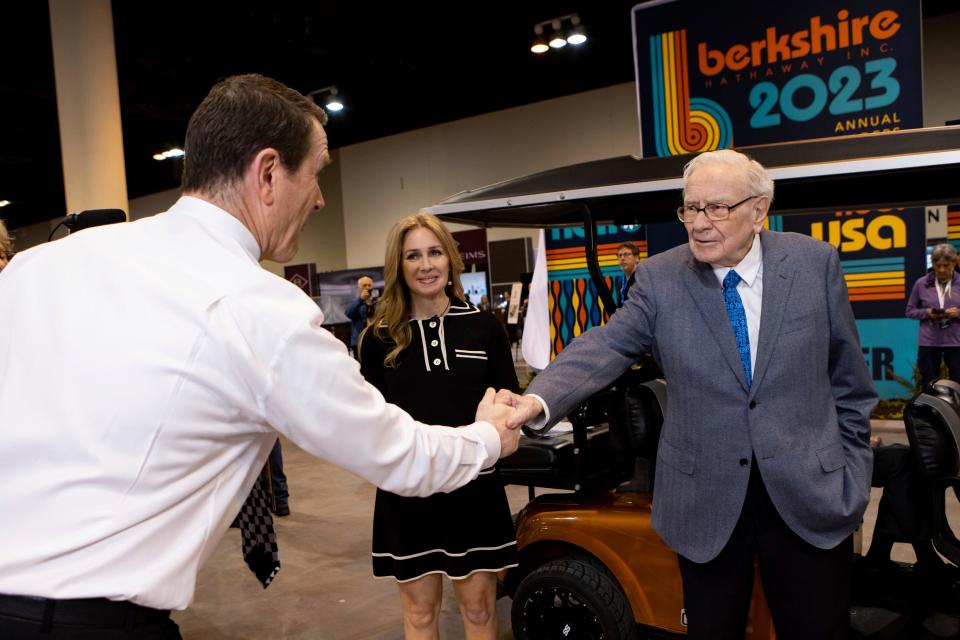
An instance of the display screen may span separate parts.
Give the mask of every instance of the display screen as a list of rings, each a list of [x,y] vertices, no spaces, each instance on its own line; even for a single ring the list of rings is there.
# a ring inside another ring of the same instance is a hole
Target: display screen
[[[476,305],[480,305],[482,296],[488,295],[486,276],[486,272],[465,272],[460,275],[462,285],[465,293],[472,304]]]

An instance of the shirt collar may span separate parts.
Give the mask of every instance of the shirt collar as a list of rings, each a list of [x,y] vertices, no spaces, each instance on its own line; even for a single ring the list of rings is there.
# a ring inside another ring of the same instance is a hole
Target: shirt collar
[[[214,232],[216,236],[225,240],[232,239],[253,262],[259,262],[261,250],[256,240],[248,228],[237,218],[225,210],[203,199],[191,196],[181,196],[175,204],[168,211],[174,213],[192,218],[202,226]]]
[[[735,270],[747,287],[752,287],[760,271],[762,264],[762,244],[759,240],[759,234],[754,236],[753,244],[745,257],[734,267],[730,267],[712,264],[711,265],[718,281],[722,283],[726,275],[731,269]]]

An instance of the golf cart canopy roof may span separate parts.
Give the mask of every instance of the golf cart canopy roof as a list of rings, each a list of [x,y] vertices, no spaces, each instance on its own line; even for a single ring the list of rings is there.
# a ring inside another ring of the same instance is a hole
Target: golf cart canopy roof
[[[960,203],[960,126],[857,135],[738,148],[765,166],[776,184],[771,214],[780,214]],[[562,167],[466,191],[425,209],[446,221],[489,227],[539,227],[583,225],[585,204],[594,222],[621,224],[642,224],[677,220],[674,212],[681,203],[681,179],[683,167],[693,156],[643,158],[623,156]]]

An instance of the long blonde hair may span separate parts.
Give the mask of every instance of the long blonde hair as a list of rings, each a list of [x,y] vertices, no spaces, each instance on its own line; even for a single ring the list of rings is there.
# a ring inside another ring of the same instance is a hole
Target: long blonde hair
[[[384,265],[384,291],[378,303],[372,324],[359,337],[358,351],[368,331],[372,330],[377,337],[394,345],[383,361],[385,366],[395,368],[398,355],[410,345],[412,334],[409,322],[411,300],[410,292],[402,273],[403,245],[407,233],[416,228],[424,228],[430,231],[438,238],[449,263],[449,282],[444,289],[448,297],[463,302],[465,298],[460,278],[464,265],[455,241],[446,226],[431,214],[419,213],[404,218],[395,224],[387,237]]]

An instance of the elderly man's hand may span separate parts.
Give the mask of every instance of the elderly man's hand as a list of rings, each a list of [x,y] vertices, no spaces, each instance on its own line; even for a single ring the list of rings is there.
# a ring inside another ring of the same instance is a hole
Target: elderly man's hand
[[[494,402],[496,391],[492,388],[488,388],[477,408],[475,420],[488,422],[496,428],[500,436],[501,444],[500,458],[513,454],[517,450],[520,432],[519,426],[509,426],[513,421],[514,408],[507,404]]]
[[[542,413],[543,409],[542,405],[535,398],[514,393],[506,389],[502,389],[497,392],[495,400],[498,404],[502,404],[510,406],[516,409],[515,413],[509,418],[507,423],[510,428],[517,429],[531,422],[535,419]]]

